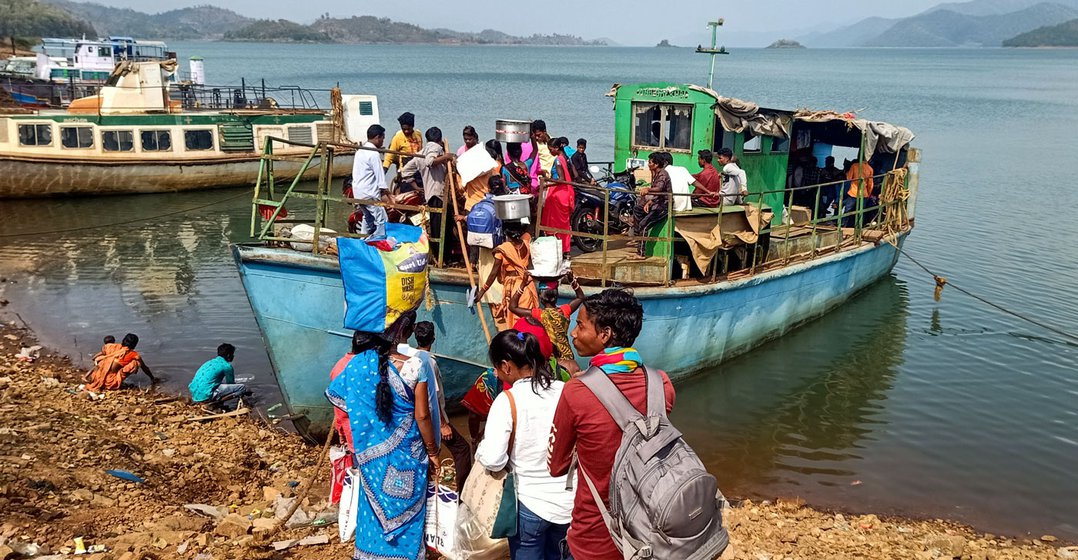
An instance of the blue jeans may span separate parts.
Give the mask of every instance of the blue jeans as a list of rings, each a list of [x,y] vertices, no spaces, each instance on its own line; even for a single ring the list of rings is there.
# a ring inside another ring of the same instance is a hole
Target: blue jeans
[[[229,384],[221,383],[212,392],[210,401],[221,403],[236,399],[248,393],[246,385],[241,383]],[[226,405],[228,408],[230,405]]]
[[[358,207],[361,210],[363,218],[361,223],[360,232],[367,235],[372,239],[382,239],[386,237],[385,225],[388,219],[386,209],[380,206],[370,206],[362,205]]]
[[[569,524],[554,524],[543,519],[526,508],[522,503],[518,503],[518,531],[516,536],[508,539],[511,560],[562,560],[561,542],[565,539]]]

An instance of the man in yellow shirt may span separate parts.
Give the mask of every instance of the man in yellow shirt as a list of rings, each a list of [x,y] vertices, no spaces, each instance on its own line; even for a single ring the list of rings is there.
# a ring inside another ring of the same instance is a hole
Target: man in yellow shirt
[[[415,154],[423,148],[423,136],[414,126],[416,117],[410,112],[405,112],[397,118],[401,129],[394,135],[388,148],[389,150]],[[391,165],[396,164],[399,171],[410,158],[386,152],[383,162],[383,168],[388,172]]]

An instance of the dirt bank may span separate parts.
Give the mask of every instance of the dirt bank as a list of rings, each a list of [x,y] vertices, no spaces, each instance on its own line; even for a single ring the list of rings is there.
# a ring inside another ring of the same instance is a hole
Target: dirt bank
[[[77,389],[83,373],[46,348],[33,363],[15,358],[22,348],[35,345],[33,334],[12,324],[0,325],[0,560],[32,552],[40,556],[67,554],[76,548],[74,538],[81,537],[86,546],[103,545],[108,551],[81,557],[95,560],[275,558],[350,558],[350,545],[336,543],[336,526],[315,521],[320,514],[335,520],[335,513],[326,506],[328,468],[311,485],[311,493],[300,505],[301,514],[289,520],[296,526],[274,533],[273,527],[296,494],[301,494],[321,450],[248,415],[196,423],[188,420],[206,414],[200,408],[136,389],[113,392],[98,400]],[[743,503],[727,512],[735,558],[754,560],[851,558],[1078,559],[1078,548],[1057,548],[1053,539],[1010,539],[976,533],[967,528],[940,521],[914,521],[818,512],[793,500],[772,504]],[[145,482],[130,482],[106,473],[109,469],[128,471]],[[309,539],[277,552],[271,542]]]

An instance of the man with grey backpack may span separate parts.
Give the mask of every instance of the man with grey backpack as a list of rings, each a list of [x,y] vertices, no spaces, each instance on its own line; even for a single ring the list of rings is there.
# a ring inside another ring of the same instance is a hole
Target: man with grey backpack
[[[719,557],[728,544],[728,534],[722,523],[723,498],[715,481],[667,418],[676,396],[667,374],[647,366],[633,346],[643,322],[643,307],[630,292],[611,288],[585,299],[572,334],[574,346],[580,356],[591,357],[591,367],[583,375],[566,383],[555,412],[550,441],[548,464],[552,476],[562,476],[579,469],[572,519],[562,557],[574,560],[611,560],[618,559],[709,560]]]

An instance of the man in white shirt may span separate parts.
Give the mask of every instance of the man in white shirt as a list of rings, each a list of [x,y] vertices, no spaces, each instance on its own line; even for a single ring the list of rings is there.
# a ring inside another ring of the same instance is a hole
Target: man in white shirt
[[[690,186],[695,182],[695,178],[685,167],[672,165],[667,165],[666,169],[671,181],[671,190],[676,195],[684,195],[674,197],[673,210],[677,212],[691,211],[692,207],[692,199],[689,195],[691,191]]]
[[[743,203],[743,197],[748,194],[747,185],[747,174],[733,160],[733,152],[727,148],[722,148],[718,154],[718,161],[722,167],[722,186],[720,192],[723,198],[723,205],[735,205]]]
[[[357,150],[354,159],[352,178],[353,196],[358,199],[388,201],[386,177],[380,153],[376,149],[382,149],[385,138],[385,129],[377,123],[368,127],[367,140],[363,145],[364,149]],[[385,225],[387,221],[387,214],[384,207],[360,204],[357,208],[362,212],[362,219],[359,232],[373,239],[385,238]]]

